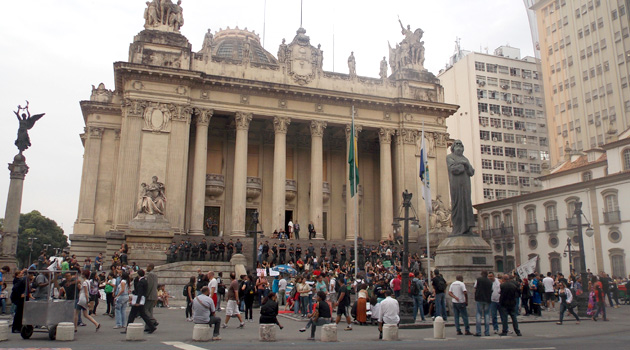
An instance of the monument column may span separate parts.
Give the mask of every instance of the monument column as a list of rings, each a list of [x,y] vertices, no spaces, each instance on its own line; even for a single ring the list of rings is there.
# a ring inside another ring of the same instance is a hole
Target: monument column
[[[395,132],[395,129],[379,128],[380,154],[380,193],[381,203],[380,207],[381,213],[380,217],[381,223],[380,227],[382,240],[387,240],[389,235],[393,230],[392,224],[393,222],[393,215],[392,170],[391,147],[392,136]]]
[[[231,214],[232,230],[231,236],[245,236],[246,195],[247,177],[247,163],[248,141],[248,130],[252,117],[252,113],[237,112],[235,116],[236,130],[235,152],[234,163],[233,188],[232,210]]]
[[[8,265],[13,268],[16,264],[16,256],[22,196],[24,179],[29,169],[25,162],[25,158],[21,152],[14,157],[14,162],[9,164],[10,176],[10,182],[4,219],[4,225],[2,239],[2,250],[0,256],[0,263]]]
[[[276,230],[284,227],[285,221],[286,181],[286,137],[288,125],[290,124],[290,119],[286,117],[274,117],[273,121],[275,134],[274,143],[273,183],[272,190],[272,229]]]
[[[314,225],[316,233],[315,239],[321,240],[323,238],[323,134],[326,127],[327,123],[323,121],[311,121],[310,127],[311,133],[311,166],[310,170],[311,174],[310,202],[309,211],[309,219]]]
[[[195,138],[194,165],[192,191],[192,201],[191,222],[190,235],[203,235],[203,227],[205,204],[205,190],[206,180],[207,158],[208,130],[209,123],[214,110],[195,108],[196,119],[195,120],[196,129]]]
[[[104,128],[91,126],[86,129],[85,154],[81,187],[80,194],[80,203],[78,217],[75,226],[75,234],[94,234],[94,214],[96,202],[96,191],[99,168],[101,147],[102,139]]]
[[[351,131],[351,126],[349,123],[346,127],[346,153],[344,158],[346,166],[345,178],[346,186],[346,194],[345,198],[346,202],[346,240],[354,240],[355,226],[355,217],[354,219],[355,212],[354,208],[355,204],[355,199],[351,196],[349,174],[350,169],[347,161],[349,152],[350,142],[352,142]],[[355,135],[358,139],[358,135],[362,130],[362,126],[355,124]],[[358,196],[359,189],[357,186],[357,193],[354,195]],[[357,208],[356,215],[359,215],[359,208]],[[358,151],[354,151],[356,152],[355,156],[359,157]],[[358,233],[358,227],[357,230]]]

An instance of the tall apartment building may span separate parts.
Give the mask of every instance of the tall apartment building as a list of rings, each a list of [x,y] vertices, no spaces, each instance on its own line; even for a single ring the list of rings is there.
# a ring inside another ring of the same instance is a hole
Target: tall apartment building
[[[539,0],[530,8],[536,11],[537,23],[540,40],[542,71],[544,85],[547,120],[550,133],[550,144],[551,160],[553,165],[563,161],[573,151],[582,151],[598,147],[616,139],[619,134],[630,127],[630,91],[628,84],[630,57],[629,0]]]
[[[540,77],[537,67],[537,60],[531,56],[520,60],[520,49],[503,46],[496,49],[493,55],[474,52],[463,55],[461,50],[457,49],[452,64],[438,75],[444,90],[445,102],[461,105],[458,112],[447,119],[447,128],[451,138],[462,140],[466,148],[465,153],[476,170],[476,174],[472,179],[472,198],[474,204],[528,193],[540,189],[540,181],[535,179],[549,160],[548,137]]]

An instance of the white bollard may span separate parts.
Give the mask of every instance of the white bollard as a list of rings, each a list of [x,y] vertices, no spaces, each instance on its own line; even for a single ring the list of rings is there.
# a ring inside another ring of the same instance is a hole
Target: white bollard
[[[193,330],[193,341],[209,341],[212,337],[212,331],[209,325],[207,324],[195,324]]]
[[[4,341],[8,340],[9,330],[9,325],[8,321],[0,321],[0,341]]]
[[[334,324],[326,324],[322,326],[321,337],[321,341],[324,342],[337,342],[337,325],[333,323]]]
[[[276,325],[274,324],[260,324],[259,327],[259,340],[265,342],[272,342],[276,341]]]
[[[398,326],[394,324],[384,324],[383,327],[383,340],[388,341],[394,341],[398,340]]]
[[[144,324],[142,323],[132,323],[127,325],[126,336],[126,340],[129,341],[140,341],[144,340]]]
[[[434,335],[434,339],[445,339],[445,323],[442,317],[441,316],[437,316],[434,321],[433,325]]]
[[[74,323],[70,322],[62,322],[57,325],[56,330],[56,334],[55,339],[58,341],[70,341],[74,340]]]

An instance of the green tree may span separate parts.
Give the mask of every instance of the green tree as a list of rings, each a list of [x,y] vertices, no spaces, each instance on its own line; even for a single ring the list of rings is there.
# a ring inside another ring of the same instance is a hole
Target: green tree
[[[18,236],[17,255],[18,265],[22,267],[28,267],[32,261],[36,259],[45,248],[44,244],[50,244],[47,250],[47,257],[55,253],[55,248],[64,248],[68,246],[68,240],[62,228],[58,226],[55,221],[44,216],[38,211],[34,210],[26,214],[21,214],[20,218]],[[37,238],[32,241],[32,253],[31,262],[29,262],[29,253],[31,253],[31,238]]]

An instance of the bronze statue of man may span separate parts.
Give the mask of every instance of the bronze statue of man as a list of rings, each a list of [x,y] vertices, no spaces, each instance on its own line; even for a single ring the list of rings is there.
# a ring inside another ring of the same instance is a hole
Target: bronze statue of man
[[[473,210],[471,199],[471,183],[470,179],[474,174],[474,170],[467,158],[463,155],[464,149],[463,143],[459,140],[455,140],[451,148],[451,153],[446,157],[449,179],[452,211],[451,216],[452,224],[452,235],[457,235],[472,234],[472,229],[475,225]]]
[[[17,138],[15,144],[21,153],[27,149],[31,146],[30,139],[28,134],[28,130],[29,130],[34,126],[35,122],[45,115],[45,113],[35,115],[31,116],[29,109],[29,103],[30,102],[26,101],[26,106],[22,107],[18,104],[18,110],[14,112],[17,117],[19,122],[19,126],[17,134]],[[20,115],[21,110],[25,112]]]

